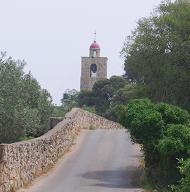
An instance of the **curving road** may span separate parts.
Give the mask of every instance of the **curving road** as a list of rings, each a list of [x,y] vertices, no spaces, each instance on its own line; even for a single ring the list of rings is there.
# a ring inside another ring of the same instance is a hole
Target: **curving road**
[[[77,140],[77,144],[73,147],[72,151],[68,153],[48,175],[42,176],[39,180],[34,182],[33,186],[27,189],[20,191],[33,192],[140,192],[144,190],[138,188],[139,180],[141,175],[141,171],[139,168],[139,158],[141,155],[140,150],[137,145],[133,145],[130,140],[128,133],[124,130],[100,130],[83,130],[80,136]]]

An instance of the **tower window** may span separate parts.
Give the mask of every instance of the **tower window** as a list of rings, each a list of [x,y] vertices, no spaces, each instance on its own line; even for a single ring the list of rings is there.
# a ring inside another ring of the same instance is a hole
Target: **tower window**
[[[97,65],[95,64],[91,64],[90,69],[90,77],[96,77],[97,73]]]
[[[96,57],[97,53],[96,55],[96,51],[93,51],[93,57]]]

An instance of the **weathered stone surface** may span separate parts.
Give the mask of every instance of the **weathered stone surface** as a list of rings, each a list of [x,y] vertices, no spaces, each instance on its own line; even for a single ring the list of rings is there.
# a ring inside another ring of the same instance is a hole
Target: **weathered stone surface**
[[[95,82],[99,80],[106,79],[107,77],[107,62],[109,60],[105,57],[82,57],[81,64],[81,82],[80,89],[83,90],[91,90]],[[91,64],[96,64],[97,66],[97,72],[96,77],[91,77],[90,74],[90,68]]]
[[[54,165],[59,158],[67,152],[72,145],[75,138],[78,134],[82,128],[86,128],[115,129],[123,128],[121,125],[94,114],[85,111],[77,108],[75,108],[65,116],[64,120],[57,124],[54,128],[44,135],[38,138],[27,141],[19,142],[11,144],[1,144],[0,147],[0,192],[9,192],[13,188],[17,189],[23,186],[28,184],[37,176],[45,172]]]

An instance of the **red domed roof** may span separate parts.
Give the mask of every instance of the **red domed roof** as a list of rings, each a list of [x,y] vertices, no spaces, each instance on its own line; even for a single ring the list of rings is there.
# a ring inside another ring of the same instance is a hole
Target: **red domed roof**
[[[91,49],[100,49],[100,47],[98,43],[97,44],[95,40],[91,45],[90,48]]]

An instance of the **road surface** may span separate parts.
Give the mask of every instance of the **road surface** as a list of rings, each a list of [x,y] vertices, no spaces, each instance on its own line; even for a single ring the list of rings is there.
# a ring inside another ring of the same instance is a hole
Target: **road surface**
[[[33,186],[21,191],[28,192],[139,192],[144,191],[139,188],[139,180],[142,174],[139,165],[139,161],[141,154],[139,147],[131,143],[128,133],[124,130],[103,130],[97,129],[95,130],[83,130],[76,142],[76,144],[69,153],[64,156],[64,157],[53,170],[33,183]]]

